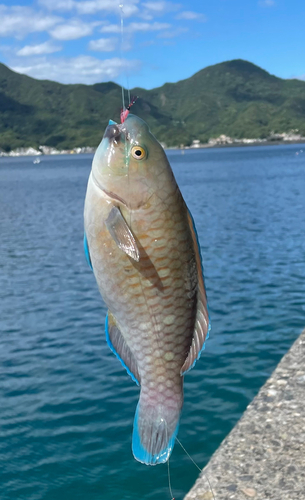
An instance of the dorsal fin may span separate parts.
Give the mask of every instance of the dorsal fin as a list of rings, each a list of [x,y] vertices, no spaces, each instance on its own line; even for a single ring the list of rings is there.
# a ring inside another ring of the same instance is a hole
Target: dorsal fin
[[[207,300],[204,282],[202,261],[201,256],[199,243],[195,226],[193,219],[189,211],[188,212],[188,219],[193,241],[196,263],[198,274],[197,306],[197,311],[194,332],[189,353],[181,369],[181,375],[183,375],[193,367],[198,359],[205,345],[205,341],[208,337],[210,326],[207,305]]]
[[[137,363],[118,326],[115,318],[109,310],[108,312],[105,323],[106,340],[110,348],[121,362],[124,367],[133,380],[139,385],[140,383],[140,376],[138,372],[138,368]]]

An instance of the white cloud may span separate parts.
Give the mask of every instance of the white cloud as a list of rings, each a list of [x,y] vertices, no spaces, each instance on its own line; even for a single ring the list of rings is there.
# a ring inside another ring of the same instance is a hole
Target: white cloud
[[[153,17],[160,16],[164,16],[166,13],[178,10],[181,7],[180,4],[164,1],[157,1],[155,2],[149,1],[141,4],[141,8],[138,15],[142,18],[146,20],[151,20],[155,18]]]
[[[146,32],[147,31],[158,31],[170,28],[171,25],[167,23],[161,23],[157,22],[149,23],[143,23],[133,22],[135,23],[130,23],[126,28],[126,30],[132,33],[133,32],[142,31]]]
[[[115,2],[112,0],[89,0],[85,1],[75,2],[75,7],[80,14],[92,14],[96,13],[100,11],[104,11],[114,13],[119,13],[120,11],[119,2]],[[122,0],[123,8],[123,13],[124,17],[130,17],[138,12],[138,8],[136,4],[139,0],[128,1],[128,4],[124,4]]]
[[[79,20],[75,19],[69,21],[64,24],[56,25],[53,29],[49,30],[50,35],[54,38],[58,40],[73,40],[81,38],[87,36],[91,35],[93,31],[97,24],[98,23],[85,23]]]
[[[82,1],[70,0],[39,0],[40,4],[52,11],[69,11],[74,10],[80,14],[84,15],[89,14],[96,14],[97,12],[104,11],[108,13],[114,13],[118,14],[120,10],[119,6],[119,2],[115,2],[114,0],[86,0]],[[138,0],[129,0],[127,4],[123,6],[124,17],[128,17],[137,13],[139,8],[137,6]]]
[[[73,9],[74,7],[75,1],[73,0],[38,0],[38,3],[42,6],[46,8],[51,11],[68,11]]]
[[[258,2],[260,6],[265,7],[271,7],[275,5],[275,1],[273,0],[261,0]]]
[[[119,25],[117,24],[110,24],[103,26],[100,31],[104,33],[121,33],[121,29]],[[126,31],[126,26],[125,29]]]
[[[118,6],[114,1],[108,0],[88,0],[90,1],[86,1],[74,2],[74,4],[76,9],[79,14],[94,14],[100,11],[111,11],[118,10]]]
[[[91,84],[104,81],[114,80],[121,74],[128,70],[137,71],[140,67],[140,62],[135,60],[129,60],[117,58],[102,60],[89,56],[80,56],[73,58],[37,58],[32,60],[29,64],[25,65],[19,64],[11,66],[13,70],[19,73],[26,74],[35,78],[52,80],[67,84],[70,83],[80,83]]]
[[[201,13],[197,13],[192,11],[183,11],[176,16],[176,19],[181,20],[196,20],[200,21],[205,22],[207,19],[205,15]]]
[[[177,10],[180,6],[179,4],[175,4],[171,2],[163,1],[158,1],[154,2],[148,1],[149,2],[145,2],[142,4],[144,8],[149,10],[155,13],[162,13],[170,11]]]
[[[162,1],[158,1],[156,2],[146,2],[142,4],[143,6],[144,7],[155,12],[162,12],[165,10],[166,4],[167,2]]]
[[[4,5],[0,5],[0,36],[12,36],[18,39],[21,39],[30,33],[46,31],[62,21],[61,17],[46,14],[42,12],[38,12],[28,7],[18,6],[8,7]]]
[[[123,7],[123,15],[124,17],[128,17],[136,15],[139,13],[139,9],[136,4],[137,2],[138,4],[137,0],[135,0],[135,3],[131,3],[131,2]]]
[[[35,45],[27,45],[25,46],[17,52],[18,57],[19,56],[29,56],[38,55],[49,54],[62,50],[62,47],[52,44],[52,42],[48,41],[46,42],[41,44]]]
[[[141,32],[154,31],[158,31],[168,29],[172,26],[167,23],[162,23],[156,22],[152,23],[144,22],[133,22],[128,25],[124,26],[124,32],[129,33]],[[107,33],[120,33],[121,30],[119,25],[115,24],[110,24],[102,27],[100,32]]]
[[[108,52],[114,51],[117,48],[118,44],[118,39],[116,38],[100,38],[102,39],[92,40],[90,41],[88,46],[89,50],[95,51]]]

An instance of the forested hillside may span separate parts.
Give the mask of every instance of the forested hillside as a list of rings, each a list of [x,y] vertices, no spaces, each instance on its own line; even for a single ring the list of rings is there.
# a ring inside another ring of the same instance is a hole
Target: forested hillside
[[[195,139],[205,142],[210,138],[225,134],[235,138],[252,137],[267,137],[272,132],[279,133],[297,129],[305,136],[305,82],[297,80],[284,80],[271,75],[267,72],[251,63],[241,60],[233,60],[205,68],[189,78],[175,83],[168,83],[159,88],[148,90],[139,88],[131,90],[131,94],[137,94],[139,98],[132,111],[147,121],[156,137],[170,146],[182,144],[188,145]],[[104,129],[110,118],[118,121],[121,105],[121,88],[116,84],[111,82],[92,85],[65,85],[50,81],[37,80],[14,72],[0,62],[0,148],[8,151],[17,147],[47,145],[62,149],[80,146],[97,146],[101,139]]]

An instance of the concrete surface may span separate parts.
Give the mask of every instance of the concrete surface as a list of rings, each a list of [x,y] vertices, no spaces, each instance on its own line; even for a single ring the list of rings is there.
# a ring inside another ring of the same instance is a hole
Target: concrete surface
[[[305,500],[305,329],[288,352],[283,358],[272,375],[246,410],[241,419],[220,446],[204,469],[191,491],[185,496],[184,500],[249,500]],[[212,486],[214,497],[207,481],[207,475]]]

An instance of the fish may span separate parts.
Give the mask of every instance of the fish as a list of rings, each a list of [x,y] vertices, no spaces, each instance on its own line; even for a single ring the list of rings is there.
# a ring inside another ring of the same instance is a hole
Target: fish
[[[84,210],[84,243],[86,258],[94,273],[100,293],[108,308],[105,329],[107,343],[135,382],[140,386],[140,395],[135,414],[132,441],[132,449],[135,459],[147,465],[156,465],[167,461],[173,449],[179,426],[179,421],[183,403],[183,381],[185,373],[191,369],[199,358],[210,330],[210,324],[200,248],[194,222],[178,186],[164,149],[150,131],[145,121],[130,113],[120,125],[110,120],[100,144],[95,153],[88,182]]]

